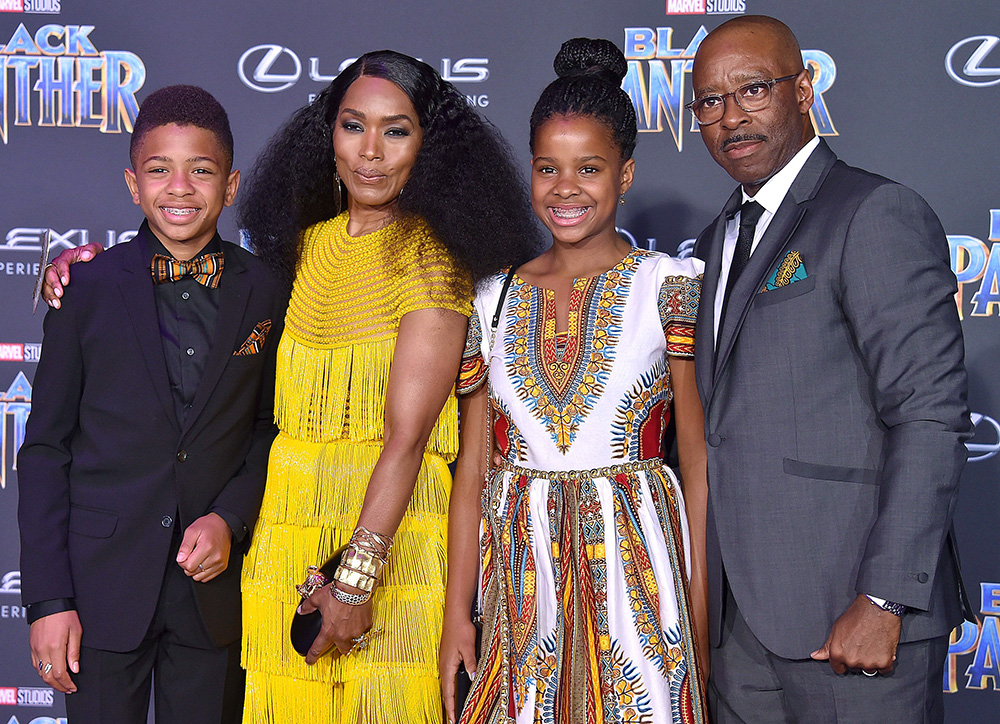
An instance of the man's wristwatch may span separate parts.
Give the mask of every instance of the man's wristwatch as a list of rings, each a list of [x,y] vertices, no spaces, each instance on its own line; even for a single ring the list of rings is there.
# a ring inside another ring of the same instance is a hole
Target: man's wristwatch
[[[871,595],[865,594],[868,599],[873,605],[898,617],[902,617],[907,611],[907,607],[903,604],[891,602]]]

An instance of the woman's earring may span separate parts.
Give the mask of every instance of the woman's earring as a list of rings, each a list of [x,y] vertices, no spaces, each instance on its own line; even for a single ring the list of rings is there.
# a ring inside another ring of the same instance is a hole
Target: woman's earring
[[[625,195],[623,192],[620,196],[619,203],[621,205],[625,205]]]
[[[334,170],[334,202],[338,213],[343,210],[343,195],[340,178],[335,163]]]

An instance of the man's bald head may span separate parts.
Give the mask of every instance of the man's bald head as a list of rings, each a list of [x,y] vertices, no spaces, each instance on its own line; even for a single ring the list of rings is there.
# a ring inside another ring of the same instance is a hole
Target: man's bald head
[[[789,27],[775,18],[762,15],[749,15],[734,18],[724,23],[711,32],[701,43],[700,48],[716,43],[733,42],[739,37],[739,42],[751,41],[766,47],[770,57],[780,64],[783,69],[783,75],[799,72],[804,68],[799,43]],[[694,68],[697,68],[698,60],[696,55]]]

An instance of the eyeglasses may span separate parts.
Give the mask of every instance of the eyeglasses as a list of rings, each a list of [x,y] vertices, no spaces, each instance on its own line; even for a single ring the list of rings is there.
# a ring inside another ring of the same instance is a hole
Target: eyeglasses
[[[797,78],[800,73],[796,73],[775,79],[755,81],[741,86],[735,90],[728,93],[704,96],[694,100],[684,106],[693,113],[699,125],[708,125],[713,124],[721,120],[725,112],[725,101],[727,97],[732,96],[740,108],[746,112],[754,112],[762,110],[769,106],[772,96],[771,89],[775,84]]]

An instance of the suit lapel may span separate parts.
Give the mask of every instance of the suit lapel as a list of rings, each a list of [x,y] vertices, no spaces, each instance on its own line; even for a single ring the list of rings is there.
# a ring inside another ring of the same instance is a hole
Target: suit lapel
[[[698,314],[696,322],[696,339],[705,341],[695,346],[695,360],[696,380],[702,400],[707,400],[712,387],[715,356],[715,302],[721,270],[721,264],[727,220],[739,207],[742,197],[741,189],[737,188],[728,201],[723,211],[703,233],[703,241],[708,247],[704,253],[705,269]]]
[[[139,344],[145,365],[150,376],[153,390],[165,414],[175,427],[179,429],[174,406],[159,327],[159,323],[145,241],[140,229],[140,234],[128,243],[119,278],[119,288],[123,297],[123,302]]]
[[[754,299],[778,260],[779,256],[789,243],[807,210],[806,202],[814,197],[836,159],[826,143],[822,139],[795,179],[744,270],[733,288],[725,320],[718,336],[714,380],[720,377],[732,353],[736,339]]]
[[[182,428],[182,434],[186,433],[202,412],[233,354],[238,336],[242,329],[244,314],[249,298],[251,285],[246,272],[246,268],[228,245],[224,244],[225,264],[219,287],[220,298],[212,349],[190,410],[186,416]]]

